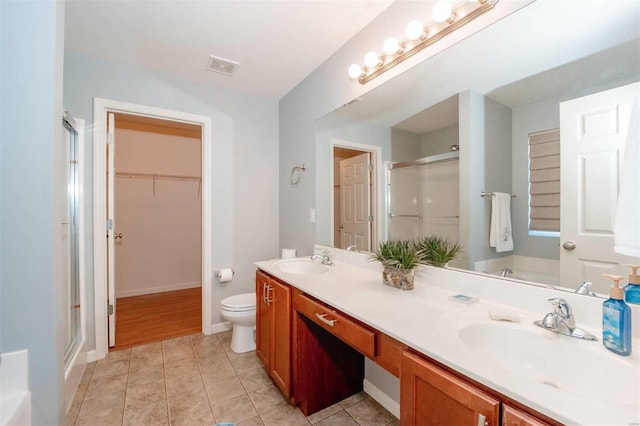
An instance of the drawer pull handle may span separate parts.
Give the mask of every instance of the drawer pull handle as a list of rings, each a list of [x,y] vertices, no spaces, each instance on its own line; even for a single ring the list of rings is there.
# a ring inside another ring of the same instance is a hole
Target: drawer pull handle
[[[321,321],[331,327],[334,327],[334,323],[337,321],[336,319],[330,320],[326,318],[327,314],[321,314],[315,313],[316,317]]]
[[[477,425],[480,426],[489,426],[489,424],[486,418],[483,414],[478,414],[478,421]]]

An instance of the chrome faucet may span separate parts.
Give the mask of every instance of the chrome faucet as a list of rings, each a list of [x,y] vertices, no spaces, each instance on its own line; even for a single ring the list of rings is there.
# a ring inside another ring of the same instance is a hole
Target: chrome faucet
[[[328,249],[322,249],[321,254],[315,254],[310,257],[311,260],[321,259],[321,263],[324,265],[331,266],[335,265],[331,259],[331,255]]]
[[[553,332],[569,336],[583,339],[596,341],[598,339],[593,335],[586,331],[576,327],[575,320],[570,306],[563,298],[553,298],[548,300],[553,306],[553,312],[546,314],[542,320],[533,322],[535,325]]]
[[[507,277],[507,274],[513,274],[513,270],[511,268],[507,267],[503,268],[500,274],[501,277]]]
[[[596,296],[596,294],[591,290],[592,282],[588,281],[584,281],[575,291],[575,293],[579,294],[583,294],[591,296]]]
[[[355,251],[353,252],[357,251],[357,246],[355,245],[351,245],[346,248],[347,251]]]

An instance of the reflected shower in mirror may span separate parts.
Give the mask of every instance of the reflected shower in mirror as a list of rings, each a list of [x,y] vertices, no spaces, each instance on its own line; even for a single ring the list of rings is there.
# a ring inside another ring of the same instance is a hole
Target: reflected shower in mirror
[[[341,246],[340,220],[330,208],[335,198],[327,184],[332,170],[333,140],[378,147],[381,157],[373,163],[383,169],[371,173],[372,244],[390,238],[406,238],[435,233],[463,244],[463,257],[450,266],[501,276],[513,280],[575,290],[587,278],[594,281],[593,291],[604,295],[608,284],[600,277],[602,272],[627,274],[619,263],[638,263],[638,259],[610,257],[613,247],[604,237],[612,240],[618,170],[609,167],[612,161],[621,163],[624,147],[600,140],[600,151],[609,151],[609,161],[593,152],[570,152],[561,160],[560,156],[579,123],[561,122],[561,110],[578,108],[574,114],[590,115],[579,111],[585,97],[628,85],[640,81],[640,28],[637,24],[640,8],[637,2],[586,2],[577,7],[570,2],[533,2],[508,17],[458,43],[317,121],[316,139],[316,241],[321,244]],[[492,197],[481,197],[482,192],[500,192],[516,196],[509,202],[513,250],[499,251],[489,245]],[[615,112],[593,115],[593,120],[580,125],[602,125],[608,120],[614,120],[623,138],[631,114],[621,103]],[[559,167],[566,161],[577,163],[578,156],[594,175],[580,177],[585,181],[615,183],[588,187],[576,186],[576,172]],[[602,259],[580,253],[588,244],[581,233],[601,238],[599,245]],[[585,225],[579,232],[568,228],[578,223]],[[530,24],[544,21],[544,26]],[[571,243],[579,248],[570,251]],[[592,110],[606,111],[598,106]]]

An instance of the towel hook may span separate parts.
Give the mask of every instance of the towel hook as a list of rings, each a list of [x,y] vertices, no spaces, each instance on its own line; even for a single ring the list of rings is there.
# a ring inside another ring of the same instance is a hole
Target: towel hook
[[[302,166],[294,166],[292,169],[290,177],[290,181],[293,187],[297,186],[301,178],[302,172],[306,170],[306,168],[305,164],[300,165]]]

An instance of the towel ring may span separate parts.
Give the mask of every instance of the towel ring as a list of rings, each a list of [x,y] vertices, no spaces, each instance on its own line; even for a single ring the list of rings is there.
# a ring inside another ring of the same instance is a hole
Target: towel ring
[[[302,172],[306,170],[306,168],[304,164],[300,166],[294,166],[292,169],[290,176],[290,181],[293,187],[297,186],[301,178]]]

